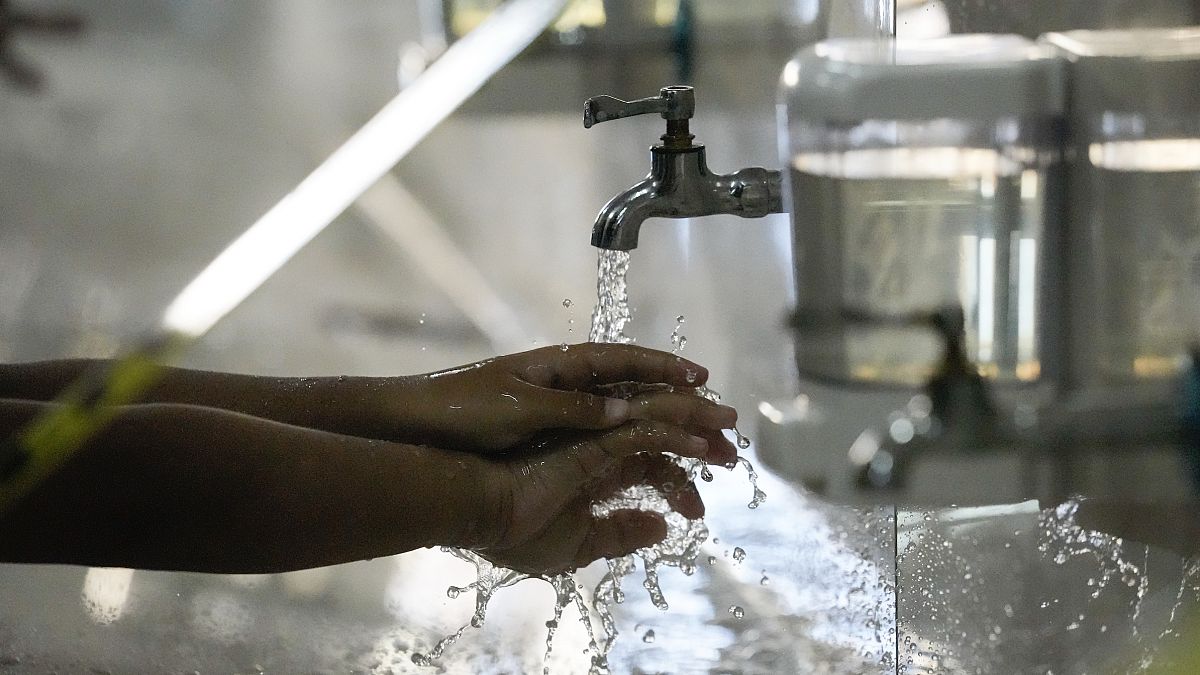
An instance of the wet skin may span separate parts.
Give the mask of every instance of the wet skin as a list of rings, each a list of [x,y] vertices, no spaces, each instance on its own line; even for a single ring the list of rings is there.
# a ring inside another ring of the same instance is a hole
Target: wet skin
[[[667,453],[728,465],[737,453],[719,430],[734,426],[736,412],[694,395],[709,375],[701,366],[668,354],[625,345],[589,344],[536,350],[428,375],[390,378],[270,378],[172,369],[144,403],[122,408],[118,419],[54,476],[0,518],[0,560],[226,572],[278,571],[339,563],[435,545],[467,547],[520,572],[545,573],[574,568],[601,557],[627,553],[661,540],[666,531],[662,516],[629,510],[595,519],[590,507],[629,485],[654,485],[681,514],[694,519],[704,512],[697,490]],[[94,362],[64,361],[0,366],[0,434],[10,434],[53,405],[53,396]],[[602,395],[607,385],[627,382],[659,388],[626,400]]]

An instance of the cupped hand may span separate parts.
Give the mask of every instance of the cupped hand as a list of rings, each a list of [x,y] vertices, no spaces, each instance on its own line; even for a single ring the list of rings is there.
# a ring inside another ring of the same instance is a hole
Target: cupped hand
[[[629,345],[588,343],[565,347],[549,347],[492,359],[455,369],[406,379],[401,396],[385,397],[383,416],[398,420],[405,427],[397,431],[397,440],[480,453],[497,453],[513,449],[550,430],[600,430],[616,428],[632,419],[652,419],[669,415],[669,420],[719,444],[720,429],[732,427],[737,413],[694,395],[661,393],[628,400],[603,393],[612,384],[668,385],[662,389],[690,390],[704,385],[709,375],[704,367],[668,353]]]
[[[611,430],[596,432],[556,432],[530,444],[515,455],[481,460],[484,468],[482,517],[476,528],[476,551],[494,563],[523,573],[542,575],[577,569],[601,558],[620,556],[657,543],[667,535],[664,516],[649,511],[615,510],[603,517],[594,513],[592,506],[618,495],[623,488],[644,485],[652,487],[662,495],[671,509],[690,519],[702,517],[705,511],[699,493],[685,471],[663,452],[709,460],[718,459],[707,440],[692,435],[679,426],[647,420],[633,420]]]

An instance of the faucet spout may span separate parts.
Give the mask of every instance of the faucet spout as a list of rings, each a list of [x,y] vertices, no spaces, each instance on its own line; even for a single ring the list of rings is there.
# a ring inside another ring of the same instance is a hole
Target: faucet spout
[[[730,214],[748,218],[756,218],[783,211],[781,172],[754,167],[723,175],[711,173],[706,164],[704,147],[699,145],[677,148],[662,145],[652,148],[652,168],[646,178],[613,198],[599,212],[593,228],[591,244],[601,249],[627,251],[636,248],[641,225],[648,218],[684,218],[723,214]]]
[[[665,214],[655,212],[662,205],[658,198],[658,184],[652,177],[648,177],[612,198],[600,211],[593,226],[591,242],[593,246],[607,250],[629,251],[637,247],[641,225],[647,219],[653,217],[661,217]]]

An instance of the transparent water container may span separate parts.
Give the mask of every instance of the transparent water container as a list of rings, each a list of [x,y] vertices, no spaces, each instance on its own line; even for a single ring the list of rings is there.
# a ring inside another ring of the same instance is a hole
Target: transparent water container
[[[984,375],[1005,382],[1036,382],[1044,379],[1043,352],[1046,305],[1040,273],[1048,234],[1053,228],[1062,110],[1061,64],[1045,49],[1021,37],[979,35],[920,40],[830,40],[800,52],[784,69],[781,93],[781,154],[788,171],[797,297],[795,354],[802,377],[841,383],[910,387],[927,381],[942,359],[944,339],[924,319],[947,307],[962,308],[967,354]]]
[[[1123,31],[1076,31],[1043,36],[1043,42],[1056,47],[1069,63],[1071,150],[1069,221],[1069,241],[1065,254],[1071,324],[1069,358],[1070,385],[1080,389],[1153,382],[1170,378],[1186,365],[1188,345],[1200,343],[1200,28]]]

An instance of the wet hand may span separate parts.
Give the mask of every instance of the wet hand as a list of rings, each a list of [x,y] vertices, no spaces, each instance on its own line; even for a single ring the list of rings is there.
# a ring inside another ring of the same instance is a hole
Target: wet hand
[[[406,425],[396,440],[482,453],[507,452],[550,430],[610,430],[633,419],[658,420],[680,425],[720,447],[724,441],[719,429],[732,427],[737,418],[734,411],[691,394],[661,392],[627,400],[602,393],[607,386],[623,382],[635,385],[662,385],[687,391],[705,384],[709,372],[698,364],[664,352],[627,345],[586,343],[566,348],[549,347],[493,359],[447,371],[407,379],[405,396],[384,402],[384,412]]]
[[[617,557],[660,542],[666,535],[666,522],[661,514],[635,510],[615,510],[602,518],[593,513],[593,505],[618,495],[623,488],[647,485],[663,496],[671,509],[690,519],[702,517],[705,510],[697,490],[683,469],[665,453],[711,460],[720,458],[710,450],[710,443],[673,424],[636,419],[611,430],[595,432],[556,432],[503,459],[483,459],[483,497],[480,519],[475,528],[475,550],[496,564],[528,574],[550,574],[579,568],[603,557]]]

